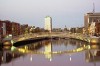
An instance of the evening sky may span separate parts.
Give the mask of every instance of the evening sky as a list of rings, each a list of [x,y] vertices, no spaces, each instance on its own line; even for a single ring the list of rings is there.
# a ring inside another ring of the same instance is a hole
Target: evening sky
[[[16,22],[23,24],[29,24],[31,26],[44,27],[44,20],[45,16],[50,16],[52,17],[52,21],[53,27],[57,27],[64,28],[66,24],[66,27],[80,27],[84,25],[84,14],[88,12],[92,12],[93,10],[93,1],[95,4],[95,12],[100,12],[100,0],[0,0],[0,20],[8,20]]]

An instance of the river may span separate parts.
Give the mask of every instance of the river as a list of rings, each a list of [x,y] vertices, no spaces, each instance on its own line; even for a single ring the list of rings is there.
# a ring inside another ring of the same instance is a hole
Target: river
[[[90,44],[89,44],[85,42],[80,41],[72,39],[51,39],[47,40],[44,40],[42,41],[29,44],[17,47],[12,46],[12,47],[5,46],[0,52],[0,65],[3,66],[100,66],[100,45]]]

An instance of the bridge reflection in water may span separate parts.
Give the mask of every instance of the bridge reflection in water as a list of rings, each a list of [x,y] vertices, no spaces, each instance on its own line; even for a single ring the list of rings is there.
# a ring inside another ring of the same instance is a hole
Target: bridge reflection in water
[[[94,62],[100,61],[100,46],[98,45],[87,44],[86,42],[78,41],[71,39],[66,40],[64,39],[59,40],[55,40],[49,39],[51,40],[42,41],[31,44],[28,44],[24,46],[15,47],[13,46],[9,48],[11,49],[7,50],[2,49],[4,50],[2,51],[0,51],[0,64],[12,62],[10,61],[14,61],[12,60],[18,58],[21,56],[23,56],[27,54],[31,54],[30,57],[30,61],[34,60],[32,58],[33,53],[34,54],[40,54],[45,55],[45,59],[46,58],[51,61],[52,61],[53,58],[52,57],[53,55],[57,55],[68,54],[70,57],[70,62],[71,60],[71,55],[75,54],[73,53],[78,53],[84,51],[85,51],[85,61],[88,62],[93,62],[95,66],[95,64]],[[71,46],[73,47],[70,47]]]

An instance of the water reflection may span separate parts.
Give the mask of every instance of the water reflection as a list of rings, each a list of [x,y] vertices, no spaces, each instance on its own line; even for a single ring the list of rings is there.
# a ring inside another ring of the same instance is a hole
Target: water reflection
[[[7,48],[4,47],[0,52],[0,65],[12,62],[15,60],[16,60],[20,61],[21,60],[16,58],[24,57],[25,60],[28,60],[25,58],[29,56],[29,59],[32,63],[33,61],[36,62],[34,59],[34,57],[39,59],[40,61],[39,56],[40,58],[44,56],[45,58],[46,59],[50,61],[53,61],[54,63],[54,65],[53,66],[57,63],[54,62],[54,60],[59,58],[61,57],[61,59],[66,59],[64,58],[68,57],[70,62],[72,62],[73,65],[70,66],[74,66],[75,61],[73,60],[76,58],[80,60],[79,63],[80,62],[84,62],[85,60],[85,64],[87,64],[87,65],[84,66],[90,66],[87,63],[93,63],[95,65],[93,66],[97,66],[96,64],[98,61],[100,66],[100,45],[94,45],[85,43],[87,42],[77,41],[72,39],[68,40],[70,39],[66,40],[64,39],[58,40],[51,40],[53,39],[39,42],[26,45],[25,46],[15,47],[14,46]],[[47,61],[46,60],[41,62],[44,62],[45,64],[40,65],[43,66],[45,65]],[[58,61],[60,63],[64,63],[66,61],[60,61],[60,62],[57,60],[55,61]],[[78,55],[83,55],[81,56],[83,57],[78,58]],[[85,59],[83,60],[80,59],[83,58]],[[7,66],[11,66],[9,65],[4,65]],[[84,55],[81,54],[83,53]],[[74,54],[75,56],[73,57]],[[77,55],[75,55],[76,53]],[[59,55],[60,57],[58,57]],[[39,61],[38,63],[40,63]],[[76,64],[78,64],[77,62]],[[21,63],[20,65],[22,65]],[[36,66],[38,66],[37,64]],[[66,66],[65,64],[64,66]],[[43,61],[43,58],[42,59]]]
[[[85,56],[86,62],[96,62],[100,61],[100,46],[98,45],[92,45],[90,46],[91,50],[89,50],[85,51]]]
[[[52,53],[51,55],[52,49],[52,43],[50,42],[48,42],[46,46],[45,44],[45,51],[43,52],[47,52],[45,54],[45,58],[50,59],[48,60],[52,61]]]
[[[90,47],[87,43],[87,46],[86,43],[81,41],[71,40],[58,40],[60,41],[56,40],[46,40],[48,41],[44,41],[31,44],[19,47],[18,49],[20,52],[27,53],[31,53],[44,54],[56,54],[69,53],[74,53],[83,51],[87,49],[90,49]],[[73,44],[74,43],[76,44]]]
[[[22,53],[14,51],[13,53],[11,50],[12,47],[10,46],[4,46],[0,52],[0,65],[3,64],[8,63],[12,61],[14,60],[12,59],[16,59],[23,55]]]

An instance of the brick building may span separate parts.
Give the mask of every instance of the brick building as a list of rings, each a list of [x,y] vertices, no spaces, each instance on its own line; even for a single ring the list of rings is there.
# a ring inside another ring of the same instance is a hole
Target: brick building
[[[4,21],[0,20],[0,38],[4,36],[10,35],[10,34],[14,36],[20,35],[21,31],[20,33],[20,24],[19,23],[13,22],[6,20]]]
[[[3,35],[3,31],[2,26],[3,28],[3,23],[0,19],[0,42],[1,40]]]
[[[12,34],[12,28],[11,30],[12,26],[12,25],[10,21],[7,20],[5,21],[4,22],[6,26],[5,30],[6,28],[6,35]]]
[[[15,22],[12,22],[12,35],[15,36],[20,35],[20,24]]]

